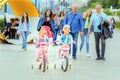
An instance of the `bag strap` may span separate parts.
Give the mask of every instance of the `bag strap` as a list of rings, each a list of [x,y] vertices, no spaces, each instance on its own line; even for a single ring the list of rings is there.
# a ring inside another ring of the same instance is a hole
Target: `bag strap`
[[[71,27],[71,23],[72,24],[74,19],[75,19],[76,14],[74,14],[74,16],[70,24]]]
[[[72,25],[73,21],[75,19],[76,14],[74,14],[74,16],[70,24],[70,26]],[[71,28],[71,29],[73,29]],[[73,31],[71,30],[71,31]]]

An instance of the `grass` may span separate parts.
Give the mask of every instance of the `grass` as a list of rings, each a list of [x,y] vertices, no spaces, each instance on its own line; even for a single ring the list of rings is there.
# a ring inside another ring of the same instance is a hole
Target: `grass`
[[[117,23],[116,21],[115,28],[120,29],[120,21],[118,21]]]
[[[1,19],[0,17],[0,31],[4,26],[4,19]]]

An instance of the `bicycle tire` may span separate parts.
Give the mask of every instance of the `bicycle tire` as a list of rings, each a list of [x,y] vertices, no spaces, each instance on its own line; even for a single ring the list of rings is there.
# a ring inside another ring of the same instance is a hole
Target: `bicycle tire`
[[[64,55],[64,61],[63,60],[62,62],[62,66],[61,67],[64,72],[66,72],[68,68],[68,63],[69,65],[68,58],[65,56]],[[64,62],[65,61],[66,66],[65,64],[64,66]]]
[[[56,64],[54,64],[54,69],[56,69]]]
[[[43,57],[42,61],[43,59],[42,64],[42,71],[45,72],[46,66],[46,62],[45,55],[43,55]]]
[[[49,67],[48,64],[46,69],[50,68]]]
[[[39,65],[39,69],[41,69],[42,63]]]
[[[32,64],[31,69],[33,69],[33,65]]]

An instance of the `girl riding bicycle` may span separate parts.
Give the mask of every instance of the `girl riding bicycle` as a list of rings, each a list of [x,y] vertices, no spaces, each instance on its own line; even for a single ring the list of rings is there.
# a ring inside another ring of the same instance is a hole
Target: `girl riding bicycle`
[[[34,42],[36,44],[35,48],[36,47],[37,56],[36,61],[39,61],[40,57],[42,54],[42,50],[41,46],[45,46],[44,51],[47,51],[44,53],[47,53],[48,47],[48,41],[49,41],[47,36],[46,35],[46,31],[43,26],[38,33],[37,37]],[[48,56],[46,55],[47,60],[48,58]]]

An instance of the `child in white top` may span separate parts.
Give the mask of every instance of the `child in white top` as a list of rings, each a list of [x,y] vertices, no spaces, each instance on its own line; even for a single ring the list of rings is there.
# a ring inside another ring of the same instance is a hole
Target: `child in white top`
[[[69,25],[65,25],[63,28],[63,30],[64,34],[62,34],[59,40],[61,45],[62,45],[60,49],[59,50],[59,55],[60,59],[62,54],[61,53],[62,48],[64,47],[65,49],[65,47],[70,49],[71,45],[72,41],[73,43],[73,39],[72,36],[68,33],[70,33],[70,26]],[[69,51],[70,51],[70,50],[69,49]]]

